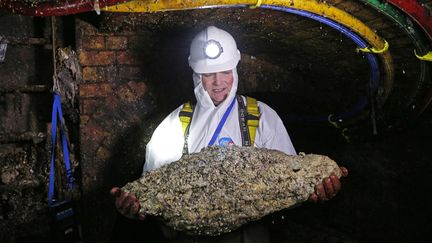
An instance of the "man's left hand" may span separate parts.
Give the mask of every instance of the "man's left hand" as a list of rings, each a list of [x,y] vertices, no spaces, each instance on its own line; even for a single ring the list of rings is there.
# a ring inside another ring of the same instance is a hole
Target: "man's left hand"
[[[327,177],[323,179],[322,183],[319,184],[315,186],[315,192],[310,195],[309,200],[310,201],[315,203],[318,202],[324,202],[329,200],[335,196],[337,194],[341,187],[341,183],[338,177],[334,174],[333,174],[329,176],[331,177]],[[342,172],[342,177],[346,177],[348,174],[348,170],[344,167],[340,167],[340,168]]]

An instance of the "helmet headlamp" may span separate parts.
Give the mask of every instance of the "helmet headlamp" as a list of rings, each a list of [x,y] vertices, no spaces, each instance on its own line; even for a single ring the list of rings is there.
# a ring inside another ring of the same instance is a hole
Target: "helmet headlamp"
[[[214,40],[208,40],[205,45],[204,48],[204,53],[207,58],[211,59],[215,59],[217,58],[222,54],[223,50],[222,46],[221,45],[218,41]]]

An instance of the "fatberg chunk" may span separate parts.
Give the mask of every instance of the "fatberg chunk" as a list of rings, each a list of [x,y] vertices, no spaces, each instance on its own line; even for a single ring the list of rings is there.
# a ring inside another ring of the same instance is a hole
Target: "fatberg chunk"
[[[141,212],[150,215],[161,216],[169,227],[194,235],[218,235],[232,231],[250,221],[256,220],[273,212],[292,207],[305,201],[314,191],[314,187],[333,172],[340,178],[341,172],[337,164],[326,156],[312,154],[295,156],[287,155],[279,151],[261,148],[241,147],[234,146],[224,147],[213,146],[204,149],[198,153],[183,156],[180,160],[149,172],[145,172],[141,178],[124,186],[123,191],[136,194],[140,202]]]

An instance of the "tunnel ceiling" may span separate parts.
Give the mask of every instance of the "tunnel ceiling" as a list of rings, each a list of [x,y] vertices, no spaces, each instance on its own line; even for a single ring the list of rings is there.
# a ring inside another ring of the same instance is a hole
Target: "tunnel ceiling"
[[[139,31],[148,32],[150,37],[145,44],[153,46],[152,53],[147,53],[153,60],[149,70],[155,70],[159,67],[170,67],[175,75],[162,71],[156,76],[169,80],[167,86],[179,84],[190,90],[190,84],[184,85],[184,80],[190,80],[190,72],[187,66],[188,45],[194,33],[208,25],[215,25],[227,30],[235,36],[242,56],[239,72],[243,82],[239,86],[240,92],[253,94],[266,101],[267,93],[272,93],[273,100],[282,112],[305,120],[324,122],[330,121],[339,127],[370,124],[371,119],[385,127],[393,125],[396,121],[419,115],[427,106],[431,99],[430,62],[426,58],[431,49],[432,20],[430,15],[432,4],[431,0],[387,1],[364,0],[360,1],[349,0],[309,1],[294,0],[284,1],[263,1],[259,9],[251,9],[243,4],[251,5],[253,1],[184,1],[180,2],[164,1],[123,1],[109,0],[99,1],[98,7],[91,1],[70,1],[68,6],[61,2],[3,0],[3,7],[18,13],[33,15],[59,15],[104,9],[96,21],[90,21],[104,32]],[[359,44],[345,32],[353,34],[375,53],[358,51]],[[284,10],[295,10],[314,15],[315,19]],[[330,19],[332,24],[320,22],[316,18]],[[189,9],[184,11],[152,12],[169,10]],[[190,10],[204,5],[212,7]],[[342,26],[345,30],[338,29],[334,25]]]
[[[238,70],[246,84],[239,88],[244,92],[272,92],[273,97],[280,93],[279,101],[281,105],[282,114],[290,114],[287,119],[301,117],[300,121],[327,121],[330,113],[342,118],[334,120],[351,122],[361,120],[367,124],[371,119],[382,120],[385,126],[392,126],[394,121],[403,117],[414,116],[418,109],[425,109],[430,85],[429,63],[416,57],[413,51],[424,54],[431,50],[428,28],[417,24],[418,20],[399,8],[383,1],[285,1],[302,10],[301,2],[312,2],[320,6],[312,9],[317,16],[326,16],[328,10],[319,3],[323,3],[338,10],[340,15],[347,14],[360,22],[350,26],[351,30],[366,42],[368,46],[374,46],[376,50],[383,49],[384,44],[372,43],[377,39],[389,44],[389,49],[381,53],[369,54],[357,51],[358,44],[337,29],[314,19],[274,9],[251,9],[244,7],[203,9],[146,14],[129,14],[107,13],[101,18],[102,28],[108,31],[146,29],[158,33],[159,41],[157,45],[162,49],[175,45],[186,61],[188,44],[191,38],[190,33],[195,33],[206,25],[213,24],[228,30],[236,36],[243,61]],[[338,24],[345,26],[351,24],[347,17],[330,16]],[[367,55],[371,55],[375,58],[377,71],[367,60]],[[421,6],[426,10],[430,8],[430,1],[422,1]],[[428,18],[421,23],[429,23]],[[366,28],[374,34],[367,33]],[[376,76],[374,81],[373,72]]]
[[[355,51],[355,44],[336,31],[315,21],[296,16],[269,10],[258,11],[246,9],[206,9],[167,13],[145,14],[104,14],[101,28],[108,32],[141,29],[150,30],[154,33],[157,40],[154,44],[154,49],[159,57],[154,57],[160,66],[173,66],[167,64],[165,60],[180,55],[179,61],[187,71],[187,59],[189,44],[193,34],[208,25],[215,25],[227,30],[235,36],[242,55],[242,61],[239,67],[239,71],[243,78],[240,90],[244,92],[268,92],[289,94],[292,98],[298,97],[298,101],[309,106],[308,113],[315,114],[330,112],[335,109],[341,110],[346,109],[355,102],[357,97],[366,92],[369,75],[368,66],[362,56]],[[339,90],[350,90],[351,95],[347,97]],[[299,109],[288,104],[284,108]],[[189,80],[190,74],[185,74],[185,78]],[[304,111],[304,106],[298,112]],[[341,103],[341,99],[347,101]]]

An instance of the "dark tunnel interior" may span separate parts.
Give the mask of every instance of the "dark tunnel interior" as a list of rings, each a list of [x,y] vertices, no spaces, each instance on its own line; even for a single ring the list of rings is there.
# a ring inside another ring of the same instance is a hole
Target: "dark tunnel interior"
[[[188,65],[189,45],[194,35],[207,26],[214,25],[229,32],[235,37],[242,58],[237,68],[239,76],[238,93],[254,97],[272,107],[280,116],[297,151],[326,155],[349,169],[349,176],[342,179],[342,189],[335,198],[323,203],[306,202],[297,207],[274,212],[258,221],[269,229],[271,242],[432,242],[430,217],[432,213],[427,194],[431,185],[428,178],[431,173],[432,110],[429,104],[432,93],[431,64],[416,57],[411,51],[432,51],[432,41],[423,25],[410,19],[408,14],[390,4],[377,10],[378,1],[309,1],[340,10],[344,17],[330,24],[318,21],[321,17],[338,18],[317,12],[308,17],[267,8],[224,7],[148,13],[89,12],[57,17],[26,16],[13,13],[0,4],[0,46],[0,227],[0,242],[53,242],[47,200],[52,145],[51,136],[51,112],[53,101],[53,72],[57,73],[68,139],[72,171],[77,183],[73,192],[68,192],[64,165],[57,165],[56,195],[60,200],[74,198],[76,218],[80,225],[82,242],[170,242],[157,225],[162,223],[155,217],[142,222],[124,220],[116,211],[109,189],[139,178],[145,158],[145,147],[153,131],[166,115],[185,102],[194,99],[192,71]],[[372,54],[360,51],[354,39],[368,43],[389,43],[388,52]],[[342,26],[352,20],[345,13],[360,21],[349,28]],[[408,25],[400,25],[395,16],[389,18],[389,13],[396,13]],[[57,161],[62,161],[61,143],[57,142]],[[420,1],[424,9],[432,9],[432,1]],[[57,51],[53,60],[53,48],[60,48],[64,52]]]

